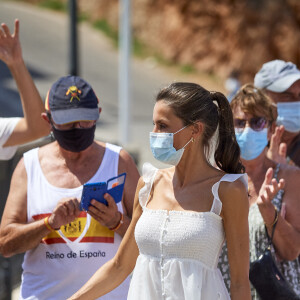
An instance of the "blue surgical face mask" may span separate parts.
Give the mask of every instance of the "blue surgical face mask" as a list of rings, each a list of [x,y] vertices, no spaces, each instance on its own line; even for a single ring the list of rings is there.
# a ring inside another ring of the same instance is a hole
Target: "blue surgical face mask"
[[[277,103],[277,108],[278,114],[277,121],[277,125],[282,125],[284,126],[286,131],[296,133],[300,131],[300,101],[295,101],[297,102],[281,102]]]
[[[258,157],[263,151],[266,146],[267,146],[268,142],[267,133],[268,135],[268,129],[266,128],[260,131],[255,131],[249,127],[247,127],[241,132],[239,132],[235,131],[236,138],[240,148],[241,152],[241,157],[245,160],[252,160]]]
[[[173,137],[174,135],[182,130],[188,126],[186,126],[174,133],[160,133],[150,132],[150,145],[154,158],[164,163],[176,166],[179,162],[183,154],[185,147],[192,141],[192,137],[184,147],[178,150],[175,149],[173,145]]]

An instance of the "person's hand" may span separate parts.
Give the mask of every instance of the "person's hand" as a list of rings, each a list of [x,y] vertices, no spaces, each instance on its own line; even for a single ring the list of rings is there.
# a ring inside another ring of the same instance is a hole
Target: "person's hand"
[[[271,202],[278,192],[279,190],[284,188],[285,183],[284,179],[280,179],[278,183],[274,177],[273,179],[273,169],[269,168],[266,173],[264,181],[260,189],[258,198],[256,202],[258,206],[263,207],[267,207],[271,205],[273,204]]]
[[[274,177],[273,179],[273,169],[269,168],[266,173],[264,182],[263,183],[260,189],[259,194],[259,195],[256,202],[263,217],[265,222],[268,223],[272,223],[272,222],[274,218],[274,206],[271,202],[278,192],[280,190],[284,188],[285,184],[285,183],[284,179],[280,179],[278,183]]]
[[[275,132],[272,135],[270,142],[270,146],[267,153],[267,157],[276,162],[282,164],[286,164],[287,162],[286,155],[287,151],[287,147],[286,143],[281,143],[281,138],[283,134],[284,130],[284,126],[282,125],[280,126],[275,128]]]
[[[110,196],[107,192],[104,196],[104,197],[108,203],[107,207],[105,204],[99,202],[94,199],[91,201],[91,205],[89,207],[88,213],[96,220],[102,225],[109,228],[113,228],[117,226],[120,221],[120,213],[118,212],[118,208],[112,196]]]
[[[22,54],[21,45],[19,39],[19,20],[15,19],[15,27],[14,32],[12,35],[7,25],[4,23],[1,24],[0,35],[0,59],[4,62],[9,66],[17,62],[22,61]]]
[[[63,198],[58,203],[56,207],[53,211],[48,220],[50,226],[55,229],[59,228],[64,225],[68,224],[73,221],[79,216],[80,212],[79,206],[79,202],[77,198]]]

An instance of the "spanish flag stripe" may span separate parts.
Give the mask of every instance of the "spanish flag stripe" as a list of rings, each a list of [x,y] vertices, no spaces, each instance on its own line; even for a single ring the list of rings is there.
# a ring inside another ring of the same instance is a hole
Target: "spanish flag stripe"
[[[41,214],[32,216],[32,217],[34,220],[38,220],[42,219],[51,215],[51,213],[44,213],[46,214]],[[82,211],[77,218],[84,217],[86,217],[87,213],[83,211]]]
[[[79,242],[82,243],[114,243],[114,237],[85,237]]]
[[[106,237],[85,237],[79,242],[82,243],[114,243],[114,238]],[[64,239],[60,238],[46,238],[48,239],[44,239],[39,243],[44,244],[55,244],[66,243],[66,241]],[[73,242],[76,238],[73,239],[71,238],[68,239]]]
[[[67,243],[63,240],[65,239],[59,238],[46,238],[48,239],[44,239],[40,242],[43,244],[52,244]]]

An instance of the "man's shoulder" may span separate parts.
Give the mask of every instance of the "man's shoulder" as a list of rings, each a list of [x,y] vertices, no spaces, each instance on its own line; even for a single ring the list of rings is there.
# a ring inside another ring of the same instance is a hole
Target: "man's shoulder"
[[[44,162],[46,158],[47,162],[49,160],[55,160],[58,156],[57,154],[59,149],[57,148],[59,148],[56,142],[54,140],[53,142],[33,148],[24,153],[23,157],[34,157],[36,154],[38,157],[38,159],[41,163],[42,159]]]
[[[116,144],[115,144],[108,142],[104,142],[96,140],[93,142],[97,144],[95,145],[97,145],[99,149],[104,149],[104,150],[108,149],[114,152],[121,152],[119,151],[123,148],[122,147]]]
[[[106,144],[108,143],[97,140],[94,140],[94,141],[98,146],[106,148]]]
[[[34,151],[32,150],[37,149],[38,149],[39,153],[40,156],[40,154],[44,154],[51,152],[53,152],[55,147],[54,148],[55,141],[48,143],[44,145],[37,147],[34,148],[26,152]]]

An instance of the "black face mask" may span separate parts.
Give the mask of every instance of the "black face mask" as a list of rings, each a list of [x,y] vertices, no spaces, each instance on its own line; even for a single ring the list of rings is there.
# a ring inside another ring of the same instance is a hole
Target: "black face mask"
[[[52,126],[53,135],[59,144],[62,148],[68,151],[75,152],[80,152],[86,149],[93,143],[96,125],[92,126],[94,127],[88,128],[75,128],[68,130],[59,130]]]

